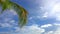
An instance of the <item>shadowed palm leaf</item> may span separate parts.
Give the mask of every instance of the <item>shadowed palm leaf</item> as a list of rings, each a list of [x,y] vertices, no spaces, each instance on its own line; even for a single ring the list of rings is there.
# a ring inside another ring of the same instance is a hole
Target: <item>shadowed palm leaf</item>
[[[18,14],[19,18],[19,23],[18,23],[20,27],[23,27],[27,22],[27,12],[24,8],[19,5],[8,0],[3,1],[5,0],[0,0],[0,3],[2,7],[2,9],[1,13],[5,12],[3,11],[7,9],[12,9],[12,8],[17,11],[15,12]]]

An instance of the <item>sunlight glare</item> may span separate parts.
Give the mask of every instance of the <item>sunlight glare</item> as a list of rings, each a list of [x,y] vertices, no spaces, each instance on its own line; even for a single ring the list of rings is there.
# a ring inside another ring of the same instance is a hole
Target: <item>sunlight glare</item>
[[[57,13],[60,13],[60,3],[56,4],[53,6],[53,11]]]
[[[60,3],[58,3],[54,5],[52,11],[52,12],[55,16],[57,21],[60,21]]]

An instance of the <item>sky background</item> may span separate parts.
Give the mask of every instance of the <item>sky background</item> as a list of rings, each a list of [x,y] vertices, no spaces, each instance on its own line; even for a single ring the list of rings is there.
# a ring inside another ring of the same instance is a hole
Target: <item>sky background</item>
[[[27,26],[24,26],[21,30],[18,26],[18,16],[15,11],[16,10],[11,9],[11,10],[6,9],[8,10],[4,10],[6,11],[2,14],[0,14],[0,34],[6,34],[4,33],[9,34],[60,34],[60,0],[11,0],[11,1],[16,3],[22,6],[27,10],[29,14],[28,15],[28,21],[26,25]],[[0,10],[1,12],[1,8],[0,6]]]

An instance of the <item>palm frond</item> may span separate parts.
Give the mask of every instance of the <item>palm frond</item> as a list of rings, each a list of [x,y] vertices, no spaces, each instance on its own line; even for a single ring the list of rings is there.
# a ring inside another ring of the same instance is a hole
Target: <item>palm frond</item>
[[[13,7],[16,11],[16,12],[18,15],[19,19],[19,23],[18,23],[20,27],[23,27],[27,22],[27,11],[21,6],[13,2],[9,1],[2,2],[1,0],[0,1],[1,6],[2,4],[2,12],[1,13],[5,12],[4,11],[4,10],[9,9]]]
[[[15,3],[13,3],[14,5],[14,10],[15,8],[17,15],[18,13],[19,19],[19,23],[18,23],[20,27],[23,27],[27,22],[27,14],[28,14],[26,10],[22,7]]]
[[[8,9],[12,6],[10,2],[8,1],[10,0],[5,0],[4,2],[1,0],[0,1],[0,3],[2,7],[2,9],[1,13],[5,12],[3,11],[7,9]]]

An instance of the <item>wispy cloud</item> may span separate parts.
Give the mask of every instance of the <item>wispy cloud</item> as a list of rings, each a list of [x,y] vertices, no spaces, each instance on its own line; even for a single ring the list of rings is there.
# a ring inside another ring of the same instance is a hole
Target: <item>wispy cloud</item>
[[[1,27],[13,27],[17,21],[15,21],[13,17],[16,16],[18,17],[16,13],[13,9],[9,10],[8,9],[4,11],[5,12],[0,15],[1,20],[0,23]]]
[[[46,25],[41,25],[44,26],[45,28],[42,27],[36,24],[34,24],[29,26],[25,26],[23,28],[20,29],[19,27],[13,27],[15,30],[10,32],[7,32],[8,34],[37,34],[38,33],[38,34],[41,34],[44,33],[44,34],[60,34],[60,29],[59,29],[60,27],[59,27],[60,25],[58,24],[57,25],[54,24],[46,24]],[[51,31],[48,31],[46,32],[46,29],[44,29],[49,27],[52,26],[54,28],[54,26],[57,27],[56,30],[51,30]],[[57,25],[59,26],[57,27]],[[6,32],[5,33],[6,33]]]
[[[15,32],[12,32],[14,34],[15,33],[15,34],[37,34],[38,33],[38,34],[43,34],[44,33],[44,34],[60,34],[59,32],[60,32],[60,29],[59,29],[60,27],[58,26],[58,28],[56,28],[56,30],[51,30],[51,31],[48,31],[46,32],[46,29],[44,29],[50,27],[52,25],[53,29],[55,25],[57,27],[55,24],[54,26],[51,24],[48,25],[47,23],[46,26],[48,26],[48,27],[45,27],[45,28],[41,27],[39,25],[34,24],[30,26],[25,26],[21,30],[19,27],[14,27],[16,29]],[[43,24],[42,26],[44,26]],[[59,25],[59,24],[58,25]]]
[[[19,28],[15,30],[17,31],[17,33],[19,33],[19,34],[21,33],[21,34],[37,34],[38,33],[38,34],[41,34],[46,31],[43,28],[40,28],[38,25],[35,25],[35,24],[30,26],[25,26],[25,27],[23,27],[21,30]],[[17,30],[18,30],[18,31]]]
[[[46,27],[44,28],[52,26],[54,25],[51,24],[48,24],[40,26],[43,28]]]

